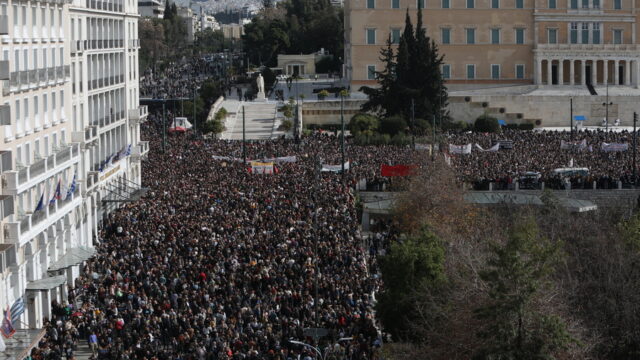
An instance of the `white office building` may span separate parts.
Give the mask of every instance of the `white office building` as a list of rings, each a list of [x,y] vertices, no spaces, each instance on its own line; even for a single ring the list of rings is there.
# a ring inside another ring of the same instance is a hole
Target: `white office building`
[[[4,310],[22,296],[26,310],[15,327],[31,334],[43,326],[43,319],[51,316],[51,300],[65,301],[67,288],[79,274],[80,264],[93,254],[98,225],[103,215],[137,195],[140,182],[140,161],[148,150],[148,144],[139,141],[139,124],[146,116],[146,109],[138,105],[138,73],[137,2],[133,0],[42,0],[34,1],[0,0],[0,33],[2,52],[0,63],[0,181],[0,309]],[[25,343],[13,340],[7,342],[7,352],[14,356]]]

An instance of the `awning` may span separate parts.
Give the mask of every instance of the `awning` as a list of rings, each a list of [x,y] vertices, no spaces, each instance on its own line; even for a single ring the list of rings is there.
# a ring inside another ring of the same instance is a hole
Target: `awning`
[[[49,267],[48,271],[56,271],[64,269],[72,266],[77,265],[91,258],[95,253],[95,248],[79,247],[69,249],[62,257],[51,265]]]
[[[66,282],[66,276],[62,275],[57,276],[49,277],[27,283],[26,290],[32,290],[36,291],[41,290],[50,290],[59,286]]]
[[[574,118],[575,121],[585,121],[587,120],[585,116],[583,115],[575,115]]]
[[[148,190],[148,188],[144,188],[133,182],[119,177],[116,181],[107,183],[105,187],[109,192],[103,197],[102,201],[103,203],[116,202],[120,203],[125,202],[133,202],[139,200]]]
[[[498,121],[499,125],[504,126],[506,126],[507,125],[505,120],[499,119]]]

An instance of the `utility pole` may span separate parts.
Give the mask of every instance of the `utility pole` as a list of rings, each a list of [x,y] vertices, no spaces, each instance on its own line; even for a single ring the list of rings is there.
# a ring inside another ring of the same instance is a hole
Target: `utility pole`
[[[435,144],[436,140],[435,131],[435,114],[433,115],[432,126],[432,137],[431,156],[431,160],[434,161],[435,161]]]
[[[163,147],[163,153],[166,153],[167,142],[166,135],[167,137],[166,120],[166,101],[163,101],[163,144],[162,149]]]
[[[570,124],[571,140],[574,140],[574,135],[573,118],[573,100],[574,99],[570,98]]]
[[[638,118],[638,116],[636,112],[634,112],[633,115],[633,168],[633,176],[634,186],[637,182],[636,178],[637,174],[636,156],[637,148],[637,130],[636,126]]]
[[[242,127],[243,133],[242,131],[243,140],[242,144],[243,154],[243,161],[246,166],[247,159],[246,158],[246,137],[245,118],[245,108],[243,105],[242,110],[243,114],[242,121]]]
[[[613,105],[613,103],[609,101],[608,85],[608,81],[607,80],[606,89],[606,100],[604,104],[603,102],[603,106],[605,106],[605,129],[608,135],[608,125],[609,121],[608,116],[608,107],[611,105]]]
[[[415,149],[415,103],[413,97],[411,100],[411,125],[412,143],[412,147],[414,151]],[[434,129],[435,127],[435,114],[434,116]]]
[[[341,172],[342,180],[344,183],[345,173],[345,133],[344,110],[344,95],[343,91],[340,92],[341,98],[341,145],[342,161]]]

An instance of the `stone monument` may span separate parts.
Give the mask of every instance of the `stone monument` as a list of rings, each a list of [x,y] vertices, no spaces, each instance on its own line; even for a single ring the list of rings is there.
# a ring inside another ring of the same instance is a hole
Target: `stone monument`
[[[256,100],[259,101],[266,101],[265,91],[264,86],[264,79],[260,73],[256,79],[258,92],[257,95]]]

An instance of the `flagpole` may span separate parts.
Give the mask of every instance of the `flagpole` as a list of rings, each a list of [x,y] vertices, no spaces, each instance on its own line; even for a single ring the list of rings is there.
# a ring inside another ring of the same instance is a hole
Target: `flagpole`
[[[243,141],[242,145],[243,153],[243,159],[245,166],[246,164],[246,137],[245,118],[245,108],[243,105],[242,110],[243,114],[242,115],[242,131]]]

